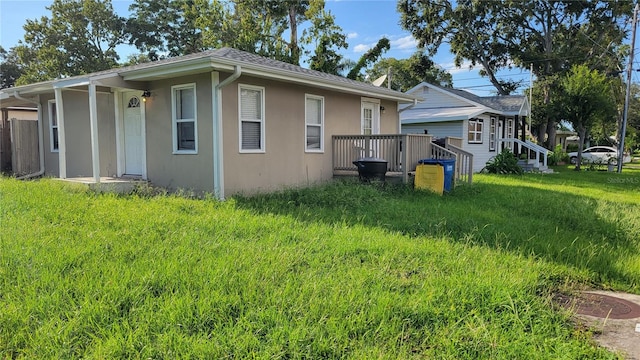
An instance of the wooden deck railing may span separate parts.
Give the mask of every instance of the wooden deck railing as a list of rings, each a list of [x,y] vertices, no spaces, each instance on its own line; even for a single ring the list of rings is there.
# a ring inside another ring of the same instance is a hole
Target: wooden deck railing
[[[473,176],[473,154],[460,148],[460,147],[451,143],[447,141],[446,146],[447,150],[454,152],[456,154],[455,177],[456,181],[462,181],[471,184]]]
[[[442,159],[456,159],[456,170],[455,179],[470,182],[471,178],[473,155],[454,146],[450,149],[444,148],[432,143],[432,136],[419,134],[392,134],[388,135],[333,135],[332,140],[333,170],[335,174],[340,171],[351,171],[356,172],[357,168],[352,162],[360,158],[369,157],[381,158],[388,162],[387,171],[401,173],[404,183],[409,181],[409,173],[414,171],[420,160],[429,158]],[[460,164],[458,158],[462,160]]]

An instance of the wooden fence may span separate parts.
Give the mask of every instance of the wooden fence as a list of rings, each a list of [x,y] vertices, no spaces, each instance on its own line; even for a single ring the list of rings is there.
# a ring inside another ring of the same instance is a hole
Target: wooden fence
[[[0,119],[0,172],[10,172],[12,164],[11,147],[11,134],[10,123],[8,117],[8,110],[2,108],[2,116]]]
[[[33,120],[24,120],[10,119],[11,137],[11,165],[13,174],[17,176],[25,175],[39,171],[39,159],[38,136],[38,122]]]

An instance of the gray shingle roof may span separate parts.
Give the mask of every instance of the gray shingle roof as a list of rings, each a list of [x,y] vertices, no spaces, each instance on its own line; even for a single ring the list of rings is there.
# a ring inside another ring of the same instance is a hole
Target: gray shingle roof
[[[504,112],[511,113],[520,111],[520,110],[524,103],[526,98],[522,95],[505,95],[481,97],[464,90],[444,87],[436,85],[430,84],[442,90],[446,91],[487,107]]]
[[[105,70],[89,74],[70,77],[62,79],[27,85],[24,88],[53,84],[58,81],[68,81],[93,77],[116,75],[124,76],[141,71],[168,68],[189,62],[210,61],[206,66],[215,68],[217,63],[240,65],[246,71],[252,70],[261,72],[267,76],[272,75],[280,80],[295,82],[303,82],[331,88],[341,88],[365,95],[378,95],[382,97],[412,101],[415,97],[401,92],[375,86],[371,84],[353,80],[338,76],[304,68],[299,66],[267,58],[247,52],[229,48],[221,48],[182,56],[169,58],[156,61]],[[20,87],[15,89],[20,90]]]

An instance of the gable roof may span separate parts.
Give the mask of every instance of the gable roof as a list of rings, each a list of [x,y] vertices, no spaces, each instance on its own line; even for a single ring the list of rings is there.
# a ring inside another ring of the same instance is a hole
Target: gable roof
[[[525,95],[505,95],[481,97],[464,90],[439,86],[425,82],[422,82],[411,89],[406,93],[414,93],[426,87],[433,90],[461,100],[467,103],[469,107],[473,107],[477,109],[484,109],[484,112],[492,112],[501,115],[509,116],[510,115],[523,115],[528,114],[528,101]],[[473,111],[468,112],[473,114]],[[410,108],[406,110],[411,111]]]
[[[417,98],[411,95],[334,75],[324,73],[242,51],[230,48],[222,48],[130,66],[111,69],[98,72],[0,90],[0,99],[9,98],[14,91],[24,94],[48,92],[54,88],[86,85],[90,82],[113,80],[124,82],[143,82],[211,71],[232,72],[239,66],[243,74],[286,82],[307,85],[342,92],[402,102],[413,102]]]

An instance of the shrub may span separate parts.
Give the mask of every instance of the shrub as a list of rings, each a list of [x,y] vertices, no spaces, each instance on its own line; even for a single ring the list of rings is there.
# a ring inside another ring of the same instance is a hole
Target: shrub
[[[567,152],[566,152],[562,149],[562,145],[558,144],[555,148],[553,152],[551,152],[548,158],[548,161],[550,165],[557,165],[561,162],[565,162],[565,163],[569,161],[569,157]]]
[[[522,174],[523,170],[518,164],[518,160],[514,154],[508,149],[504,149],[501,153],[492,158],[487,162],[483,172],[487,173],[502,174]]]

